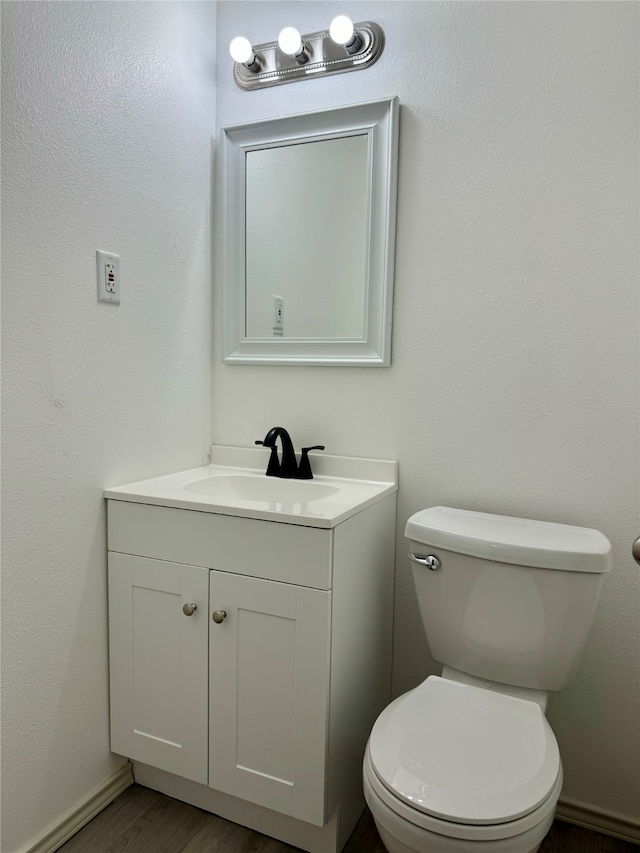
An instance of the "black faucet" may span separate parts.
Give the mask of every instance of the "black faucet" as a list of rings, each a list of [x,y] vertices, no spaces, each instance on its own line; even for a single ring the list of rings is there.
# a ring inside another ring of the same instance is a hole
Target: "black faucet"
[[[299,468],[292,441],[286,429],[282,427],[273,427],[268,432],[263,441],[258,441],[254,443],[270,448],[271,452],[265,476],[274,476],[282,478],[307,479],[313,478],[308,457],[309,450],[324,450],[324,446],[316,446],[302,449],[302,456]],[[282,458],[278,459],[278,452],[276,443],[279,436],[282,447]]]
[[[263,441],[256,441],[256,444],[260,444],[271,449],[271,453],[266,473],[266,476],[276,476],[282,478],[297,478],[298,466],[292,441],[286,429],[282,427],[273,427],[268,432]],[[277,452],[276,441],[280,436],[282,447],[282,457],[279,461]]]

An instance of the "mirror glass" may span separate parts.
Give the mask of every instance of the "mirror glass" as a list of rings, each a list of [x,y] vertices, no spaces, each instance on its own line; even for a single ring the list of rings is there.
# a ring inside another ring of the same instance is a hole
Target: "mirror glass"
[[[390,362],[397,158],[397,98],[315,113],[293,116],[223,129],[224,178],[223,255],[223,359],[230,363],[351,364],[386,367]]]
[[[365,329],[365,294],[366,254],[368,230],[367,138],[363,135],[250,151],[246,158],[246,337],[251,338],[286,337],[310,338],[363,337]],[[279,322],[274,322],[277,300],[281,300]],[[277,215],[264,217],[265,210],[277,211]]]

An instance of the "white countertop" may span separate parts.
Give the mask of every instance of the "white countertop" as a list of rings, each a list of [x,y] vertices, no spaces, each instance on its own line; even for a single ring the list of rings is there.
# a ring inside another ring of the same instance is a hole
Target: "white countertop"
[[[103,496],[110,499],[325,528],[331,528],[397,490],[397,463],[392,461],[310,454],[314,480],[285,480],[265,475],[270,450],[262,448],[242,448],[213,446],[211,450],[211,464],[206,466],[106,489]]]

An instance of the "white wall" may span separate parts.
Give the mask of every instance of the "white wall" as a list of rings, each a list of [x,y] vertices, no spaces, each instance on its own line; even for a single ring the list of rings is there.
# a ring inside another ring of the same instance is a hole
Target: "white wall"
[[[437,668],[429,656],[417,610],[402,534],[408,515],[425,506],[442,504],[597,527],[613,540],[616,566],[606,582],[596,625],[578,678],[550,705],[549,716],[559,740],[567,777],[562,798],[637,821],[639,796],[638,570],[630,556],[630,544],[638,532],[638,5],[625,3],[519,3],[345,2],[225,2],[218,5],[218,126],[398,95],[401,103],[399,197],[392,367],[388,369],[225,366],[216,348],[213,370],[213,434],[216,444],[250,445],[276,423],[289,428],[297,445],[324,443],[330,453],[399,459],[400,472],[394,668],[396,693],[407,689]],[[308,33],[323,28],[339,12],[381,23],[388,37],[384,54],[372,69],[252,92],[241,91],[232,81],[228,44],[240,32],[256,43],[272,40],[286,23]]]
[[[339,3],[227,2],[219,4],[218,125],[396,95],[402,102],[399,204],[393,362],[389,370],[223,366],[216,351],[210,380],[209,323],[210,134],[214,126],[214,3],[6,2],[2,3],[3,215],[3,853],[16,851],[63,814],[122,762],[108,750],[104,486],[202,463],[210,437],[209,395],[213,386],[213,437],[217,443],[250,444],[276,422],[289,427],[298,446],[323,441],[332,453],[397,458],[401,464],[396,610],[395,691],[407,689],[436,668],[427,652],[404,554],[402,526],[415,509],[439,503],[597,526],[615,543],[615,569],[606,582],[596,628],[578,678],[551,703],[550,717],[562,749],[566,773],[565,798],[637,820],[638,786],[638,572],[630,557],[630,543],[638,532],[637,4],[618,3]],[[381,60],[370,70],[247,94],[233,84],[226,46],[241,31],[257,42],[272,39],[286,22],[313,32],[342,11],[383,24],[388,42]],[[95,302],[95,249],[121,253],[122,303],[118,308]]]
[[[3,315],[4,418],[3,501],[3,853],[13,853],[72,808],[124,761],[109,753],[108,732],[105,519],[103,487],[203,463],[210,439],[210,237],[211,147],[215,108],[215,3],[2,2]],[[96,302],[95,250],[99,248],[121,254],[122,304],[116,307]]]

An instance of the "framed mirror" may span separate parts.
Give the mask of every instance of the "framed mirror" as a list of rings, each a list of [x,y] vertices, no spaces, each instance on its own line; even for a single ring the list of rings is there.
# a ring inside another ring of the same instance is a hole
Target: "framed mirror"
[[[223,360],[229,363],[304,364],[386,366],[390,365],[398,145],[398,98],[222,128],[224,188],[223,241]]]

